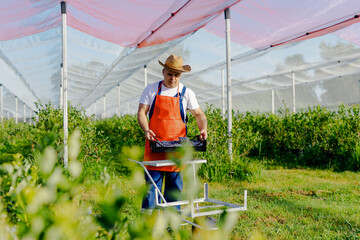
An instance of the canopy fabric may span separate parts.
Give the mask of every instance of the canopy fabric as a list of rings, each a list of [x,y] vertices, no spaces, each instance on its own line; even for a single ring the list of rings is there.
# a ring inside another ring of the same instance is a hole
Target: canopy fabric
[[[225,9],[240,1],[241,0],[208,0],[204,1],[184,0],[173,1],[164,0],[142,1],[138,1],[127,0],[123,1],[111,0],[94,0],[90,1],[69,0],[67,1],[68,26],[93,36],[122,46],[131,47],[137,46],[144,47],[163,43],[186,35],[193,32],[202,27],[208,22],[221,13]],[[1,15],[0,20],[2,33],[0,36],[0,41],[13,39],[39,33],[61,25],[60,4],[61,0],[45,1],[40,1],[23,0],[21,1],[1,1],[5,3],[0,9],[6,13]]]
[[[60,26],[61,22],[60,7],[60,0],[48,1],[44,0],[40,1],[23,0],[19,1],[8,1],[2,0],[0,8],[1,13],[0,18],[0,41],[10,40],[27,36],[38,33],[40,33],[55,27]]]
[[[360,24],[358,23],[356,23],[346,28],[339,30],[333,33],[335,34],[341,38],[359,46],[360,46]]]
[[[327,0],[315,1],[311,0],[295,1],[272,0],[270,1],[260,0],[254,1],[248,0],[244,0],[231,7],[231,15],[232,25],[231,38],[233,42],[253,48],[261,50],[274,46],[312,38],[324,35],[348,26],[359,21],[358,15],[360,8],[360,1],[354,0],[345,1],[343,0]],[[210,25],[205,28],[219,36],[223,36],[223,21],[219,18]]]
[[[360,1],[354,0],[285,1],[279,0],[157,0],[150,1],[131,0],[67,0],[68,98],[72,105],[85,108],[88,114],[94,114],[98,117],[109,117],[115,114],[136,113],[139,98],[144,86],[146,64],[148,84],[162,79],[161,70],[158,60],[164,61],[168,55],[174,53],[183,57],[185,63],[192,65],[192,73],[183,74],[181,81],[194,90],[203,108],[209,103],[222,108],[221,72],[225,67],[225,36],[224,9],[230,8],[231,24],[231,48],[234,108],[239,111],[271,111],[273,101],[276,109],[292,106],[292,76],[294,71],[296,86],[296,104],[298,109],[317,104],[332,107],[340,103],[353,104],[359,102],[360,44],[360,29],[359,25]],[[33,111],[35,106],[34,102],[51,103],[59,107],[61,96],[61,78],[62,46],[60,0],[30,0],[12,1],[0,0],[0,65],[0,82],[4,87],[6,94],[4,100],[5,110],[13,117],[16,110],[14,98],[18,97],[18,106],[23,104]],[[23,115],[30,116],[30,110]]]

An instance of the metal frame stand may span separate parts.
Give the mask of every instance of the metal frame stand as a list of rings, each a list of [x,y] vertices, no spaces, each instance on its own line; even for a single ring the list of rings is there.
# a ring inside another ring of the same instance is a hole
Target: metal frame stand
[[[145,166],[153,166],[157,167],[170,166],[176,165],[173,161],[169,160],[147,161],[142,161],[142,162],[131,159],[127,160],[137,163],[142,166],[146,174],[155,188],[155,207],[164,209],[170,207],[185,205],[190,205],[190,216],[188,217],[194,218],[203,216],[207,216],[224,213],[224,211],[228,212],[232,212],[243,211],[247,210],[247,190],[244,190],[244,205],[242,206],[221,201],[214,199],[209,198],[209,188],[208,183],[204,183],[204,198],[197,198],[189,200],[185,200],[172,202],[167,202],[164,197],[161,191],[157,186],[148,171]],[[195,164],[206,163],[207,160],[203,159],[199,159],[195,160],[192,160],[185,163],[187,165],[191,164],[193,167],[194,180],[194,184],[196,184],[196,179]],[[182,218],[182,222],[183,221],[196,227],[201,228],[205,228],[195,223]],[[205,210],[211,208],[224,208],[219,210],[212,210],[204,211],[200,212],[200,210]],[[199,206],[198,203],[209,203],[212,205]],[[211,230],[215,230],[219,228],[207,228]],[[162,202],[158,199],[161,198]]]

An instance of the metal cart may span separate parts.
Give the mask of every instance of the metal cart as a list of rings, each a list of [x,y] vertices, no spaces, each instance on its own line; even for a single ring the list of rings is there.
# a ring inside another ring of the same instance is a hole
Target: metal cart
[[[164,209],[170,207],[185,205],[190,205],[190,209],[191,209],[189,217],[194,218],[204,216],[208,216],[222,213],[225,211],[230,212],[245,211],[247,208],[247,190],[244,190],[244,205],[242,206],[221,201],[214,199],[209,198],[209,188],[208,183],[204,183],[204,198],[197,198],[188,200],[184,200],[172,202],[167,202],[164,197],[161,191],[157,186],[148,171],[145,166],[153,166],[157,167],[170,166],[176,165],[173,161],[169,160],[147,161],[138,161],[131,159],[127,159],[140,165],[141,165],[151,182],[155,188],[155,207]],[[194,177],[194,184],[196,184],[196,177],[195,164],[200,164],[208,162],[204,159],[198,159],[185,162],[184,164],[188,165],[192,165]],[[183,222],[193,225],[195,227],[202,228],[204,227],[188,220],[181,218]],[[199,206],[199,203],[208,203],[208,205],[203,206]],[[214,230],[218,229],[217,227],[207,228]],[[211,210],[211,208],[223,208],[221,209]],[[161,203],[160,198],[162,201]]]

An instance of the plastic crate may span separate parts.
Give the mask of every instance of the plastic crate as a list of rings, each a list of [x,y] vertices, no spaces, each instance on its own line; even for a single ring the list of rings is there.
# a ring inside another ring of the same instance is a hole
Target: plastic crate
[[[198,140],[190,140],[187,138],[179,138],[179,141],[150,141],[150,147],[151,151],[155,153],[164,152],[171,152],[178,151],[179,148],[183,147],[184,143],[187,142],[194,148],[194,151],[198,151],[205,152],[207,143],[205,139],[204,141]]]

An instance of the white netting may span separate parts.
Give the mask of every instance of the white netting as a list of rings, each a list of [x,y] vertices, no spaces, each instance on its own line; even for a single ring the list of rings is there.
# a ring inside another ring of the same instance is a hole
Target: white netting
[[[115,13],[122,7],[111,0],[103,1],[94,1],[94,4],[103,4],[91,18],[97,26],[87,25],[85,21],[96,7],[77,2],[69,1],[71,14],[69,22],[78,29],[67,26],[68,66],[68,100],[74,105],[86,109],[87,114],[96,114],[97,118],[108,117],[118,114],[136,114],[140,95],[145,86],[145,64],[148,84],[162,79],[161,68],[157,60],[164,61],[171,53],[184,57],[184,63],[192,66],[192,72],[182,76],[181,81],[195,92],[202,107],[208,104],[223,107],[222,76],[226,79],[225,50],[225,24],[221,10],[230,5],[234,13],[231,24],[234,40],[231,45],[232,64],[231,68],[233,107],[236,111],[275,111],[281,108],[293,108],[293,74],[295,79],[295,106],[297,110],[315,105],[332,107],[341,103],[356,104],[360,102],[359,86],[360,58],[359,42],[360,28],[357,18],[351,16],[359,10],[359,2],[352,0],[336,0],[322,10],[323,3],[316,3],[308,13],[304,9],[311,8],[308,1],[300,3],[283,3],[278,0],[271,0],[267,5],[259,0],[254,4],[249,1],[222,1],[214,0],[210,3],[202,0],[189,4],[185,1],[174,1],[162,6],[162,0],[148,4],[150,11],[133,2],[129,11],[140,9],[144,19],[151,19],[142,29],[138,22],[129,22],[131,14],[124,20],[129,28],[136,27],[132,33],[129,29],[129,39],[125,36],[112,36],[111,27],[113,27],[114,35],[126,32],[115,28],[124,24],[119,22],[122,18]],[[44,5],[36,1],[23,0],[23,17],[16,13],[16,3],[5,3],[8,9],[6,21],[2,27],[0,46],[0,82],[4,87],[4,116],[14,117],[16,110],[15,95],[18,100],[17,116],[24,116],[23,105],[27,106],[26,117],[36,108],[34,102],[51,103],[57,107],[60,103],[60,96],[62,51],[59,0]],[[325,35],[314,38],[270,48],[267,44],[272,41],[288,40],[301,36],[287,29],[295,26],[310,31],[320,29]],[[323,23],[318,27],[312,20],[299,22],[292,18],[290,13],[298,11],[295,7],[302,7],[304,17],[321,9],[317,16]],[[258,37],[256,42],[258,49],[252,48],[252,41],[240,46],[239,42],[247,40],[246,34],[252,32],[251,23],[258,20],[256,27],[259,31],[250,38]],[[90,36],[86,31],[94,32],[101,23],[107,27],[105,36]],[[198,19],[194,15],[192,7],[202,10],[202,14],[211,13],[208,20]],[[190,29],[195,30],[210,19],[219,14],[217,18],[192,34],[182,36],[183,32]],[[337,23],[343,24],[340,30],[327,34],[331,29],[321,29]],[[123,46],[100,39],[128,42],[130,38],[137,41]],[[25,16],[29,16],[29,23],[25,26],[19,25],[18,31],[15,25],[23,22]],[[161,39],[165,32],[170,30],[174,39]],[[260,17],[269,18],[276,12],[276,19],[270,23]],[[137,47],[136,43],[144,39],[147,47]],[[276,30],[276,34],[264,35],[270,29]],[[348,19],[353,24],[349,25],[340,22]],[[240,21],[248,16],[247,25]],[[244,6],[248,7],[247,14],[241,10]],[[280,19],[286,19],[286,27]],[[285,6],[289,12],[282,13]],[[266,8],[256,8],[265,4]],[[100,17],[100,21],[95,21],[96,17]],[[113,10],[110,4],[115,4]],[[82,16],[75,16],[77,12]],[[150,30],[151,26],[157,29]]]

